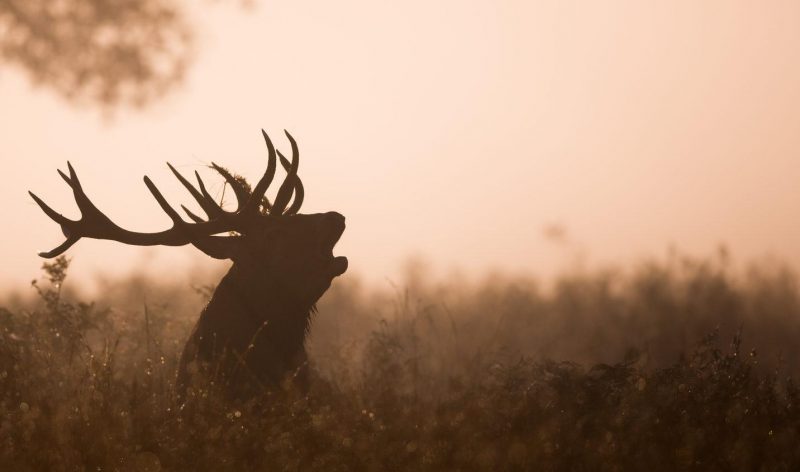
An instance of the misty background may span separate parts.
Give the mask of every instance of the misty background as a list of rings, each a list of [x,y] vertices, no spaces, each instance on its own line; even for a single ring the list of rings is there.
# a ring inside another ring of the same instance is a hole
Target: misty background
[[[402,2],[226,0],[0,0],[0,202],[4,233],[0,259],[0,462],[7,470],[256,470],[264,465],[299,470],[604,470],[796,470],[800,465],[800,389],[797,384],[800,326],[798,145],[800,141],[800,2],[702,1],[640,2],[406,0]],[[210,260],[192,248],[142,248],[95,240],[80,241],[64,257],[44,263],[35,252],[59,245],[63,235],[26,194],[30,189],[68,217],[78,217],[72,194],[56,173],[71,160],[89,197],[118,224],[131,230],[158,231],[171,225],[140,179],[147,173],[171,203],[197,209],[164,163],[169,160],[184,175],[198,170],[214,196],[230,202],[230,190],[207,168],[212,160],[254,181],[267,165],[261,127],[286,151],[282,130],[290,130],[300,147],[306,213],[334,210],[347,216],[347,229],[333,253],[349,257],[350,268],[320,300],[305,344],[314,377],[309,393],[267,388],[254,404],[221,399],[214,378],[176,405],[174,376],[185,340],[229,263]]]
[[[557,1],[455,2],[219,2],[137,1],[112,9],[109,2],[28,2],[0,1],[0,158],[4,165],[3,218],[13,224],[0,249],[0,280],[6,288],[26,284],[42,264],[35,252],[58,245],[61,234],[25,193],[29,188],[67,216],[77,216],[70,191],[54,171],[71,160],[92,200],[121,226],[142,231],[164,229],[169,223],[140,180],[147,173],[173,204],[193,204],[164,164],[167,160],[184,173],[199,170],[220,196],[223,182],[206,171],[212,160],[254,180],[262,173],[266,154],[258,131],[262,127],[276,137],[285,127],[299,140],[307,196],[303,212],[335,210],[347,216],[348,228],[335,253],[350,257],[351,272],[378,286],[399,279],[410,256],[445,277],[457,272],[476,279],[494,271],[547,278],[575,267],[627,266],[644,257],[664,256],[672,246],[694,256],[712,254],[723,244],[737,263],[772,258],[797,266],[800,215],[798,150],[800,51],[797,2],[671,2],[667,4],[620,1],[602,5]],[[183,281],[195,266],[212,270],[222,263],[205,260],[191,248],[136,248],[100,241],[81,241],[70,252],[73,276],[87,282],[97,274],[124,275],[134,269]]]

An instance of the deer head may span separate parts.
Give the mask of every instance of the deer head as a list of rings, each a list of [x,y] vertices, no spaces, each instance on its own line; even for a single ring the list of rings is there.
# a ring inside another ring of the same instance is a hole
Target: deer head
[[[168,163],[169,168],[205,212],[207,218],[202,218],[181,205],[191,222],[186,222],[167,201],[149,178],[145,175],[144,182],[161,207],[172,221],[172,226],[164,231],[148,233],[130,231],[119,226],[97,208],[86,195],[73,167],[68,163],[69,176],[59,170],[61,176],[72,189],[81,217],[77,220],[71,220],[56,212],[32,192],[31,196],[46,214],[60,225],[66,240],[53,250],[39,253],[40,257],[51,258],[60,255],[82,238],[111,240],[138,246],[178,246],[191,244],[213,258],[233,260],[232,272],[243,289],[255,296],[268,285],[271,293],[281,293],[287,304],[311,307],[330,285],[333,279],[346,271],[348,264],[346,257],[334,257],[331,251],[345,229],[344,216],[335,212],[302,215],[298,213],[303,202],[304,188],[298,176],[299,154],[297,144],[290,134],[285,132],[293,150],[291,162],[275,147],[266,133],[262,130],[268,151],[267,169],[254,188],[250,189],[246,183],[215,163],[211,165],[228,183],[236,196],[237,208],[233,211],[223,209],[208,192],[199,174],[195,172],[197,187],[190,182]],[[274,179],[278,159],[287,173],[273,203],[264,195]]]

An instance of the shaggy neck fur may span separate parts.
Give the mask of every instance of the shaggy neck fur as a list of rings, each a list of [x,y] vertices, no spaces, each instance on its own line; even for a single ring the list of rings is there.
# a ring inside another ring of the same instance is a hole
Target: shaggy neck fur
[[[304,347],[304,342],[310,326],[311,315],[315,310],[313,302],[304,302],[282,287],[277,279],[270,277],[255,282],[235,264],[221,281],[208,304],[202,313],[184,350],[179,368],[178,387],[182,390],[190,380],[191,363],[222,373],[228,385],[237,386],[275,387],[291,377],[305,389],[307,381],[307,359]]]

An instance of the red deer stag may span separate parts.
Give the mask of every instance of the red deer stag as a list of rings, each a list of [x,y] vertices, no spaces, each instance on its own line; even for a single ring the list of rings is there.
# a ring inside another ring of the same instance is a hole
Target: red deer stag
[[[345,229],[345,219],[340,213],[298,214],[304,195],[303,186],[298,176],[299,153],[295,140],[286,132],[293,154],[291,163],[276,149],[267,134],[262,130],[268,151],[267,169],[252,192],[244,182],[216,164],[211,165],[232,187],[238,203],[236,211],[225,210],[211,197],[198,173],[197,188],[168,163],[170,169],[196,200],[207,216],[205,220],[181,206],[193,223],[187,222],[172,208],[149,178],[144,176],[145,184],[172,221],[172,227],[161,232],[149,233],[129,231],[115,224],[92,203],[85,193],[72,166],[68,163],[69,175],[58,172],[73,191],[82,218],[73,221],[56,212],[30,191],[31,196],[47,215],[60,225],[67,240],[51,251],[39,253],[40,257],[51,258],[63,253],[81,238],[105,239],[138,246],[178,246],[191,244],[213,258],[233,260],[233,265],[221,281],[199,318],[181,356],[177,378],[178,394],[182,396],[195,372],[210,372],[209,367],[222,377],[228,393],[239,395],[263,387],[275,386],[292,377],[301,388],[307,387],[307,360],[304,343],[314,305],[329,287],[333,279],[346,271],[349,261],[344,257],[333,257],[332,250]],[[288,173],[272,203],[264,196],[275,174],[278,159]]]

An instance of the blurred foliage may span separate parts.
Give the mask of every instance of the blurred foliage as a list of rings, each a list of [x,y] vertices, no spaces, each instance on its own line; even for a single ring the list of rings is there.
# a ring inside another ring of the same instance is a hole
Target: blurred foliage
[[[71,101],[101,106],[107,109],[122,105],[141,107],[161,97],[182,81],[192,55],[192,31],[178,0],[0,0],[0,58],[25,70],[32,81],[51,88]]]
[[[195,384],[185,404],[176,404],[172,391],[177,357],[208,287],[196,289],[151,285],[142,304],[143,280],[135,279],[105,291],[95,304],[84,303],[64,285],[68,263],[64,258],[45,265],[46,280],[35,284],[38,303],[0,311],[0,470],[543,470],[797,470],[800,466],[799,389],[786,372],[797,369],[744,345],[742,333],[773,349],[791,349],[800,319],[800,294],[793,274],[783,269],[754,269],[737,277],[722,258],[700,261],[676,257],[666,262],[644,264],[631,273],[574,274],[545,292],[526,280],[492,279],[473,285],[452,281],[433,283],[417,272],[398,293],[377,293],[345,278],[323,298],[308,347],[317,376],[307,397],[290,390],[269,391],[247,403],[224,402],[213,384]],[[581,358],[592,363],[548,360],[550,353],[561,359]]]

